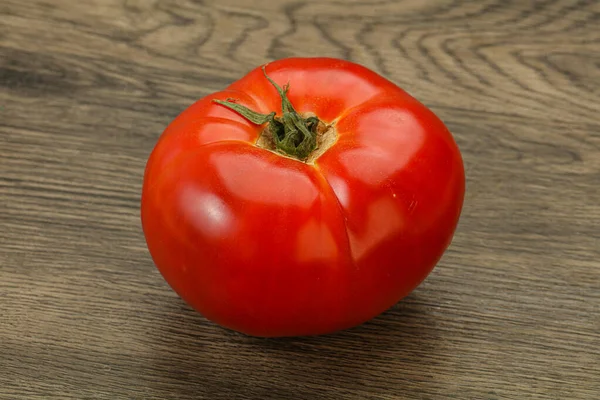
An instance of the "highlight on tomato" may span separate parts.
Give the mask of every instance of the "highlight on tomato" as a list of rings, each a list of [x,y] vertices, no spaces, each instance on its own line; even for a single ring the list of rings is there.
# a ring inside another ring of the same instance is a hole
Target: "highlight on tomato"
[[[460,151],[446,125],[429,109],[391,81],[356,63],[333,58],[289,58],[272,62],[255,69],[225,89],[198,100],[173,120],[159,139],[148,160],[144,176],[141,203],[142,225],[150,255],[165,280],[189,305],[215,324],[252,336],[271,337],[327,334],[356,326],[379,315],[410,293],[428,276],[450,244],[462,210],[466,179]]]

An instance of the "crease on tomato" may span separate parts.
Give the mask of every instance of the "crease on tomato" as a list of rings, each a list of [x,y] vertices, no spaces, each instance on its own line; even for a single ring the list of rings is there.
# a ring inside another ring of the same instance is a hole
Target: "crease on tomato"
[[[342,204],[336,192],[333,188],[331,184],[326,176],[316,164],[312,167],[314,167],[317,177],[322,181],[324,187],[329,191],[329,195],[333,198],[336,203],[339,212],[342,219],[345,237],[345,242],[348,249],[352,252],[351,244],[348,229],[347,221],[347,217]],[[353,268],[357,268],[353,258],[349,258]]]

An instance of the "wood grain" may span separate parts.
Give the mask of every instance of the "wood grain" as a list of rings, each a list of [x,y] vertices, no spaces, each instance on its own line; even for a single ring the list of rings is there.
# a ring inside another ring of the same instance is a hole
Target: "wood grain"
[[[593,0],[402,0],[317,0],[313,1],[227,0],[2,0],[0,8],[0,399],[596,399],[600,398],[600,4]],[[359,62],[387,76],[433,109],[448,124],[463,151],[469,187],[463,215],[454,243],[425,284],[391,310],[366,325],[331,336],[280,340],[253,339],[218,328],[187,307],[168,287],[151,263],[139,224],[139,197],[145,160],[166,124],[194,100],[222,88],[264,61],[289,56],[337,56]]]

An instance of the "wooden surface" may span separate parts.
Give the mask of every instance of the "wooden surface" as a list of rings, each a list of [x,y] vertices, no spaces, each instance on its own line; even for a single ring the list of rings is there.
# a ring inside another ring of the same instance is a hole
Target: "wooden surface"
[[[403,399],[600,399],[600,2],[592,0],[472,0],[336,1],[208,0],[2,0],[0,7],[0,399]],[[392,310],[360,327],[327,337],[272,340],[253,339],[215,327],[185,305],[164,282],[148,256],[139,221],[139,197],[145,160],[165,126],[194,100],[222,88],[262,62],[291,55],[341,57],[357,61],[387,76],[433,109],[453,131],[465,158],[469,191],[454,243],[425,283]]]

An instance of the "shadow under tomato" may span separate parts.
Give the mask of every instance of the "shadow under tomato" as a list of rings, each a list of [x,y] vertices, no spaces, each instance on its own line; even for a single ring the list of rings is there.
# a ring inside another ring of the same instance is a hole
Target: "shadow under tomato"
[[[313,400],[355,398],[359,399],[378,398],[385,394],[392,397],[397,397],[399,388],[426,384],[426,377],[433,373],[431,367],[436,364],[433,355],[443,339],[431,313],[432,309],[417,293],[413,293],[384,314],[358,327],[330,335],[313,337],[266,339],[250,337],[221,328],[207,321],[176,297],[164,305],[164,321],[148,334],[157,351],[151,355],[151,373],[158,378],[151,381],[153,393],[159,397],[182,399],[202,398],[211,399],[309,399]]]

